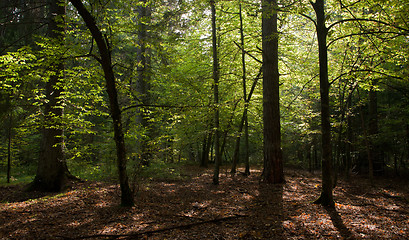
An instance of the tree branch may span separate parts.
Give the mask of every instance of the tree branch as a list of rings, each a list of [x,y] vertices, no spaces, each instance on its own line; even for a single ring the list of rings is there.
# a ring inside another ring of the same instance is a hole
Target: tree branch
[[[168,231],[178,229],[187,229],[196,226],[204,224],[213,223],[218,223],[224,221],[230,220],[243,217],[247,217],[247,215],[232,215],[234,216],[229,216],[223,217],[192,223],[182,225],[166,227],[164,228],[153,230],[144,231],[131,233],[127,234],[100,234],[84,236],[80,236],[73,238],[62,236],[56,236],[56,237],[65,239],[69,240],[74,239],[80,239],[101,238],[106,238],[115,239],[123,237],[130,237],[135,238],[142,235],[151,235],[155,233],[165,232]]]
[[[242,46],[241,46],[235,41],[233,41],[236,46],[240,48],[240,50],[244,51],[245,53],[259,63],[262,63],[262,61],[258,59],[247,51],[242,48]]]
[[[352,18],[350,19],[343,19],[333,23],[328,27],[328,30],[337,25],[340,24],[347,22],[358,22],[362,21],[363,22],[367,22],[378,23],[383,25],[392,27],[400,30],[404,32],[408,32],[409,30],[398,26],[393,25],[389,23],[379,20],[374,19],[358,18]]]

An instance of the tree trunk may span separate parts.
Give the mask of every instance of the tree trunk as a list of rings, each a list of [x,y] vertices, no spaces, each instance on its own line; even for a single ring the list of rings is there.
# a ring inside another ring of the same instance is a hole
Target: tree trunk
[[[121,113],[118,101],[115,78],[111,60],[111,55],[107,38],[104,38],[100,30],[99,30],[93,17],[85,7],[81,0],[69,0],[74,6],[83,19],[87,27],[90,31],[97,44],[100,56],[99,60],[102,66],[104,72],[106,83],[106,88],[109,98],[111,116],[113,121],[114,132],[114,136],[117,152],[117,163],[121,192],[121,206],[130,206],[134,205],[134,201],[132,192],[129,186],[126,168],[127,162],[125,144],[121,118]]]
[[[307,150],[307,154],[306,158],[307,156],[308,166],[308,170],[311,174],[313,172],[312,163],[311,151],[311,147],[308,143],[306,148]]]
[[[12,131],[12,109],[10,109],[9,118],[8,135],[8,141],[7,158],[7,183],[10,183],[11,173],[11,149]]]
[[[220,149],[219,142],[220,138],[219,119],[219,94],[218,90],[219,82],[219,66],[217,48],[216,20],[216,13],[215,4],[214,0],[211,0],[210,3],[211,7],[212,25],[212,38],[213,60],[213,65],[214,95],[215,113],[214,117],[215,133],[214,146],[215,156],[215,160],[213,180],[213,185],[219,185],[219,171],[221,163]]]
[[[277,17],[278,6],[276,0],[262,0],[262,10],[263,14],[262,19],[262,37],[263,59],[263,112],[264,134],[264,167],[262,177],[267,183],[280,183],[284,182],[281,142],[280,116],[279,107],[279,83],[278,60],[278,40]]]
[[[238,131],[238,135],[236,138],[235,144],[234,146],[234,150],[232,162],[232,166],[231,171],[230,170],[231,175],[235,175],[238,162],[239,162],[240,142],[241,134],[243,129],[245,118],[245,112],[243,112],[243,115],[241,120],[240,123]]]
[[[147,22],[151,17],[151,9],[146,0],[143,0],[143,5],[139,5],[137,9],[139,20],[138,24],[137,61],[137,79],[136,88],[138,95],[138,99],[143,107],[137,109],[137,123],[145,133],[138,139],[137,148],[138,156],[140,156],[140,160],[144,165],[148,165],[152,156],[152,152],[150,142],[153,136],[152,129],[152,124],[149,123],[149,114],[146,106],[149,106],[151,102],[150,89],[151,70],[150,65],[150,51],[148,47],[149,38],[148,31],[149,26]]]
[[[63,111],[60,98],[62,90],[60,85],[61,83],[61,75],[64,70],[64,63],[60,60],[56,60],[54,64],[54,68],[51,69],[52,73],[46,84],[46,96],[47,102],[44,108],[44,124],[42,140],[39,159],[35,178],[29,187],[29,190],[52,191],[61,191],[66,183],[68,174],[63,149],[64,146],[62,121]],[[50,0],[48,5],[50,6],[48,20],[49,18],[48,35],[52,41],[57,44],[63,45],[64,37],[64,32],[63,19],[65,15],[65,5],[63,0],[54,1]]]
[[[351,156],[352,148],[352,118],[350,113],[347,114],[347,133],[346,148],[346,163],[345,174],[347,179],[349,179],[350,175],[350,171],[352,166],[352,160]],[[348,97],[347,110],[349,112],[352,107],[352,99],[353,91],[355,88],[354,89],[352,85],[350,87],[350,92]]]
[[[200,166],[203,167],[208,167],[209,157],[210,148],[212,137],[212,135],[210,131],[209,133],[205,135],[203,142],[202,151],[203,149],[202,154]]]
[[[236,139],[231,171],[231,174],[235,174],[237,165],[239,159],[240,141],[241,136],[243,128],[244,126],[245,132],[245,163],[246,167],[245,168],[245,173],[246,175],[250,175],[249,157],[248,148],[248,116],[247,118],[248,111],[248,105],[250,101],[255,88],[260,77],[262,72],[262,68],[260,70],[253,82],[251,89],[248,95],[245,100],[245,104],[247,105],[244,110],[243,113],[242,118],[240,122],[238,133],[239,134]]]
[[[377,93],[372,86],[369,92],[369,121],[368,125],[369,145],[369,149],[371,158],[367,159],[369,160],[368,164],[369,168],[369,177],[371,182],[373,182],[374,172],[375,171],[379,172],[382,170],[382,166],[379,162],[379,152],[376,141],[378,130],[377,97]]]
[[[330,116],[329,93],[328,68],[328,61],[326,40],[328,31],[325,25],[325,21],[324,0],[316,0],[316,2],[312,4],[316,14],[317,19],[316,26],[317,36],[318,40],[319,56],[320,87],[321,109],[321,120],[322,142],[322,190],[321,195],[315,202],[323,205],[324,206],[334,207],[335,205],[333,198],[333,187],[332,158],[331,135]]]
[[[242,60],[242,75],[243,95],[243,99],[245,103],[242,119],[240,123],[239,130],[239,134],[236,139],[234,153],[233,158],[233,162],[231,170],[231,174],[235,174],[238,161],[239,161],[238,157],[240,148],[240,139],[242,131],[244,125],[245,135],[245,159],[246,167],[245,174],[249,176],[249,166],[247,167],[249,160],[249,156],[248,149],[249,151],[248,142],[248,119],[247,115],[248,109],[249,99],[247,98],[246,68],[244,40],[243,18],[242,13],[242,6],[240,1],[239,9],[240,29],[241,50]]]

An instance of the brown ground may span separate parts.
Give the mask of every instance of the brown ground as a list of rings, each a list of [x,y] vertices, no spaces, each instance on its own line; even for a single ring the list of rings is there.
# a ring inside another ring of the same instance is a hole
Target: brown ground
[[[211,171],[190,167],[187,172],[191,176],[184,180],[171,182],[153,181],[144,183],[136,197],[136,206],[132,208],[120,208],[118,185],[94,182],[80,183],[65,193],[43,196],[38,193],[24,193],[21,186],[0,187],[0,239],[229,239],[409,239],[409,184],[385,179],[376,183],[375,187],[370,187],[365,179],[355,175],[350,182],[340,181],[335,191],[336,209],[332,210],[310,203],[319,196],[320,180],[319,175],[297,170],[286,170],[287,184],[271,186],[259,183],[258,178],[261,171],[255,170],[250,177],[238,176],[232,178],[222,174],[219,187],[211,184]]]

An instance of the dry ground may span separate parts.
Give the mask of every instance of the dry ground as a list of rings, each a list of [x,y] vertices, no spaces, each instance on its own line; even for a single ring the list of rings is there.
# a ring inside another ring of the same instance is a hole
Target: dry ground
[[[298,170],[286,170],[286,184],[270,186],[259,183],[260,170],[253,170],[251,176],[247,177],[239,175],[233,178],[222,174],[219,187],[211,184],[211,171],[192,167],[185,171],[190,176],[183,180],[170,182],[162,181],[151,181],[143,183],[136,197],[136,206],[131,208],[119,208],[119,193],[118,186],[114,184],[95,182],[80,183],[64,193],[43,195],[39,193],[24,193],[21,186],[0,187],[0,239],[409,239],[409,187],[408,182],[386,179],[379,180],[374,187],[369,186],[364,178],[355,175],[350,181],[340,181],[334,192],[336,203],[336,209],[327,209],[311,203],[318,197],[320,189],[320,175]]]

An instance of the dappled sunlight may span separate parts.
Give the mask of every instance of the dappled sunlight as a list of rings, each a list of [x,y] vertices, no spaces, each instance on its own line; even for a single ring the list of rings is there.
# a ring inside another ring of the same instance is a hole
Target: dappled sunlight
[[[396,190],[385,192],[385,187],[369,188],[355,184],[351,186],[341,180],[334,193],[336,202],[335,209],[327,209],[311,203],[320,192],[320,181],[318,176],[302,171],[293,171],[286,174],[286,184],[271,185],[259,184],[259,175],[227,177],[217,186],[211,184],[211,175],[204,169],[202,174],[180,182],[150,181],[143,185],[136,197],[136,206],[129,208],[119,208],[119,188],[117,184],[88,183],[66,192],[54,195],[21,202],[3,203],[0,209],[2,223],[0,230],[12,238],[45,238],[62,236],[73,239],[83,236],[95,239],[103,235],[130,235],[140,237],[147,236],[151,239],[193,239],[214,239],[223,237],[225,239],[271,239],[273,235],[275,239],[337,239],[360,238],[403,239],[409,234],[408,202],[401,197],[402,193]]]

